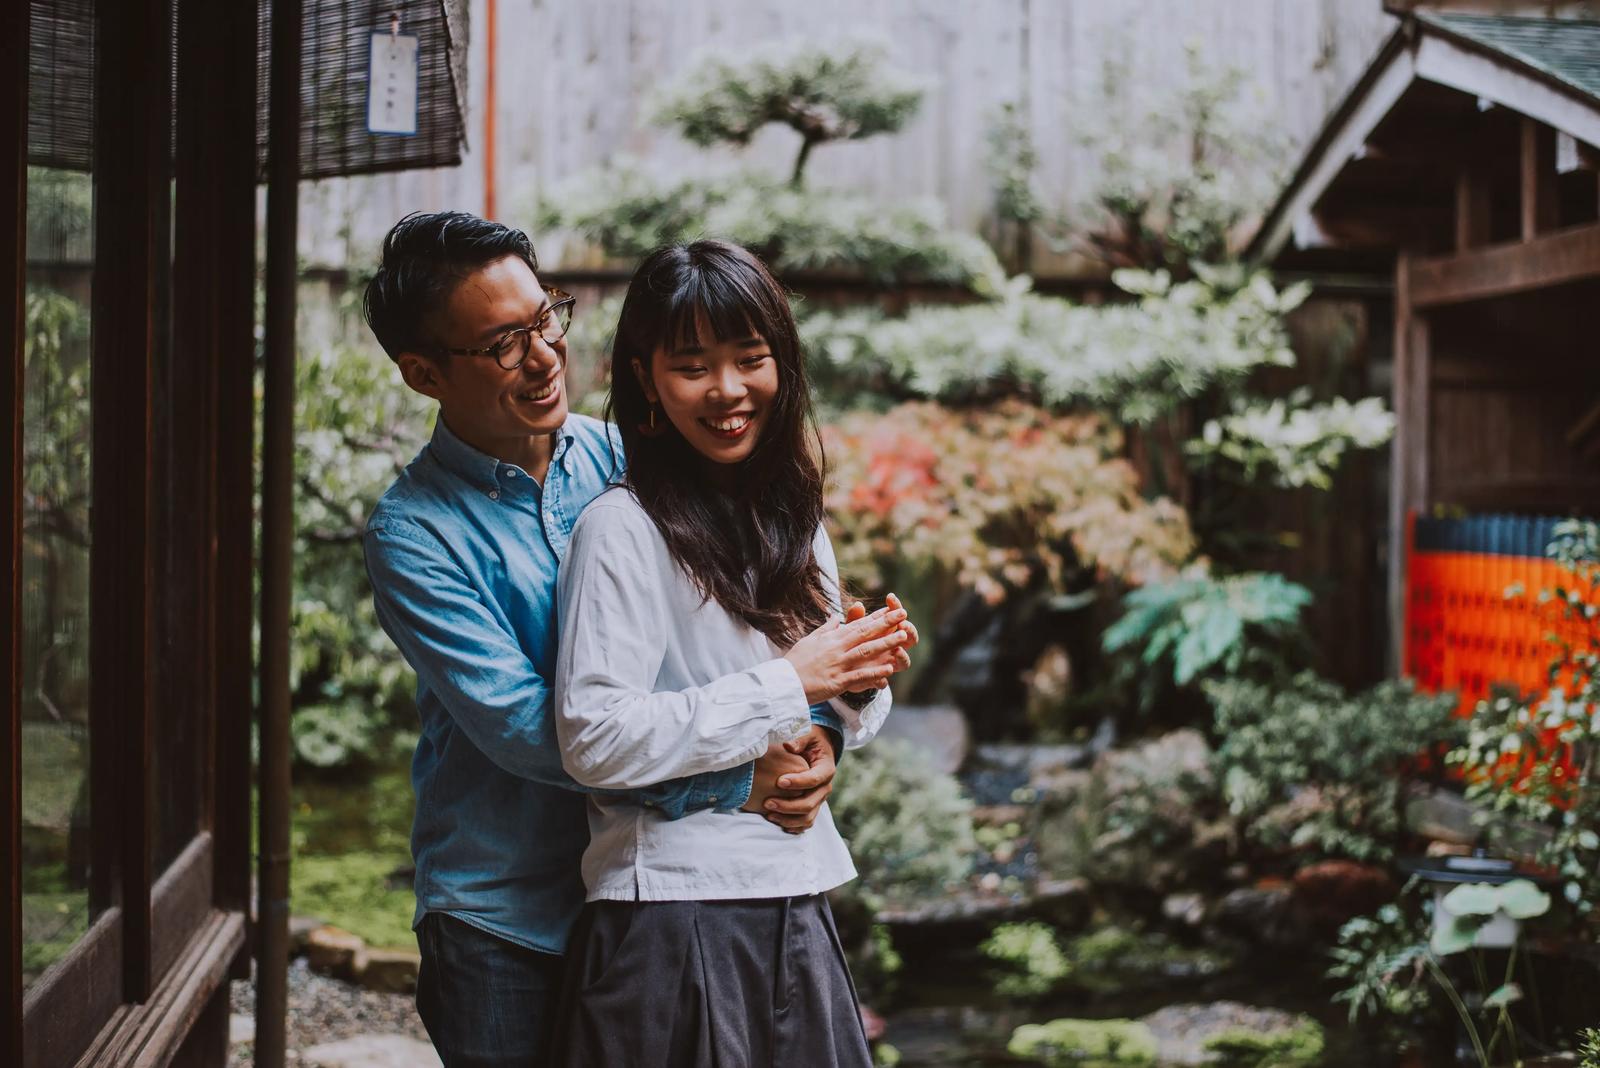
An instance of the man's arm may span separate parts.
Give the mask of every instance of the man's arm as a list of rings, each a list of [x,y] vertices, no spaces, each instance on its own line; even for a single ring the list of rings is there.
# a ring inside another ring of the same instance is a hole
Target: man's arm
[[[619,791],[597,791],[576,782],[563,768],[555,732],[550,688],[511,633],[498,621],[457,564],[434,542],[389,528],[373,528],[363,540],[379,621],[426,687],[436,694],[467,737],[497,766],[518,777],[573,790],[616,794],[656,808],[672,819],[709,807],[736,809],[749,798],[754,769],[748,760],[686,776],[664,767],[663,782]]]

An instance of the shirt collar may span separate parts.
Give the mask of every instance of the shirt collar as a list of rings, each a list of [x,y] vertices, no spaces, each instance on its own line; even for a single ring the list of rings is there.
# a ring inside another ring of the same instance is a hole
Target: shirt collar
[[[498,475],[503,468],[511,466],[478,450],[461,439],[452,432],[441,415],[436,418],[430,448],[441,465],[474,485],[487,489],[496,488],[499,483]],[[551,461],[551,471],[559,470],[563,457],[576,440],[570,416],[557,433]]]

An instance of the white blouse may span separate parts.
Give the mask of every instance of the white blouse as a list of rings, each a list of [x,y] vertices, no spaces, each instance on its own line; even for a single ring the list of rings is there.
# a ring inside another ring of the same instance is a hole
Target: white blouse
[[[809,706],[797,674],[769,639],[703,595],[671,556],[653,522],[627,489],[613,487],[590,504],[575,526],[558,578],[559,648],[556,675],[556,727],[565,768],[579,783],[596,788],[630,788],[741,765],[763,755],[770,744],[799,738],[811,729]],[[799,896],[821,892],[854,878],[856,870],[824,804],[811,830],[793,836],[756,814],[703,809],[677,820],[619,798],[591,794],[589,809],[591,840],[582,863],[589,900],[697,900]],[[876,734],[891,706],[887,688],[860,712],[837,700],[832,703],[845,723],[845,747],[858,748]],[[813,550],[838,607],[837,562],[825,530],[819,529]]]

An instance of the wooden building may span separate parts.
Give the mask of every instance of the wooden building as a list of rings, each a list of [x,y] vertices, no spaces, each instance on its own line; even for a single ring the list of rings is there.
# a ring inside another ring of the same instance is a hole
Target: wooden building
[[[1278,269],[1328,276],[1388,277],[1393,283],[1393,406],[1398,418],[1390,475],[1388,615],[1397,661],[1404,633],[1408,518],[1432,513],[1552,515],[1600,514],[1600,361],[1591,313],[1600,293],[1600,21],[1418,9],[1404,11],[1401,25],[1326,124],[1265,220],[1250,252]]]
[[[449,11],[462,5],[434,0],[299,0],[239,4],[200,0],[22,0],[0,6],[0,204],[0,518],[4,613],[0,621],[0,863],[8,905],[0,924],[0,1066],[222,1066],[227,1055],[228,985],[258,960],[258,1064],[282,1064],[287,905],[287,660],[297,199],[300,178],[458,161],[462,126]],[[368,43],[376,32],[406,32],[420,41],[417,135],[401,141],[368,132],[364,102]],[[256,344],[257,184],[269,177],[264,356]],[[252,907],[252,789],[261,811],[260,902]],[[261,543],[259,668],[252,646],[256,537]],[[253,456],[259,413],[265,474],[258,527]],[[252,714],[259,723],[260,776],[252,764]],[[257,410],[257,369],[265,378],[266,408]]]

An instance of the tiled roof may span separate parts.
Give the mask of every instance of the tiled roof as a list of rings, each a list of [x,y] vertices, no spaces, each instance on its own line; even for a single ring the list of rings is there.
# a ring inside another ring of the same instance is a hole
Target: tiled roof
[[[1417,12],[1417,17],[1425,23],[1517,60],[1551,78],[1592,97],[1600,99],[1600,21],[1561,19],[1519,16],[1426,12]]]

